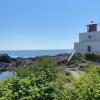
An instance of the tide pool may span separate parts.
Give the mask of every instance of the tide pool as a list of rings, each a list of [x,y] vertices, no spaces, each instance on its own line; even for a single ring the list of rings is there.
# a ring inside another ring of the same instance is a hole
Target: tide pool
[[[9,71],[3,71],[5,72],[0,72],[0,80],[4,80],[10,77],[15,76],[15,72]]]

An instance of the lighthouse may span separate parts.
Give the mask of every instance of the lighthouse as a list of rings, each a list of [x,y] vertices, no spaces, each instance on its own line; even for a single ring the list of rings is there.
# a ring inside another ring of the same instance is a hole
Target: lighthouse
[[[75,42],[74,45],[74,49],[75,49],[77,53],[84,53],[91,52],[100,53],[100,30],[99,32],[97,28],[98,24],[95,24],[92,20],[91,23],[87,25],[86,24],[87,30],[87,32],[81,33],[79,33],[79,42]]]

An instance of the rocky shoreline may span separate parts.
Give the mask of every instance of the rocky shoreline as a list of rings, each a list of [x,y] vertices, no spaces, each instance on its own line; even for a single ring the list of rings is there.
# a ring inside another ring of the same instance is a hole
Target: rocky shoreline
[[[28,66],[34,64],[35,62],[39,57],[40,56],[34,57],[23,58],[21,57],[13,58],[6,54],[0,54],[0,68],[6,68],[13,67],[24,66]],[[67,60],[70,55],[69,53],[63,53],[65,54],[61,54],[54,56],[46,56],[49,57],[53,59],[59,64],[67,61]]]
[[[72,57],[70,61],[68,63],[68,59],[71,54],[69,53],[63,53],[65,54],[60,54],[53,56],[49,56],[47,55],[43,56],[31,57],[25,58],[21,57],[13,58],[6,54],[0,54],[0,69],[1,73],[3,71],[12,71],[13,67],[24,67],[28,66],[27,67],[32,65],[32,64],[36,63],[37,60],[42,57],[45,57],[53,59],[57,64],[57,68],[59,73],[64,73],[70,75],[68,74],[75,76],[79,76],[80,73],[77,72],[77,69],[81,71],[85,70],[85,68],[86,68],[90,65],[88,64],[95,63],[96,65],[100,65],[100,55],[98,54],[92,53],[80,54],[76,54]]]

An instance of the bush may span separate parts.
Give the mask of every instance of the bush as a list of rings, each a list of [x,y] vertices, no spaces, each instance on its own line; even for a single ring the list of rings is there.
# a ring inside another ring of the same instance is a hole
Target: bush
[[[80,77],[74,77],[68,76],[61,74],[57,74],[55,66],[57,65],[49,58],[42,57],[44,58],[39,58],[35,64],[33,66],[25,68],[25,71],[23,68],[23,72],[21,71],[18,71],[18,77],[11,78],[4,81],[0,81],[0,100],[100,100],[100,66],[99,66],[92,64],[88,67]],[[26,74],[28,70],[28,74],[25,75],[24,71]],[[22,72],[22,75],[21,73]]]
[[[86,53],[85,56],[86,60],[97,62],[99,62],[100,64],[100,55],[95,53]]]
[[[85,63],[86,62],[85,55],[83,54],[75,54],[72,58],[68,63],[68,65],[73,64],[75,65],[76,63],[76,65],[80,63]]]
[[[55,79],[57,71],[57,66],[55,62],[51,59],[47,57],[41,57],[37,59],[36,63],[31,66],[25,67],[16,67],[11,69],[16,72],[17,76],[22,78],[25,77],[31,76],[33,74],[37,77],[41,76],[42,78],[43,76],[44,80],[50,81],[54,79]]]
[[[75,84],[75,89],[74,92],[75,90],[76,100],[100,100],[100,75],[99,77],[96,75],[92,73],[91,74],[87,74],[76,80],[75,81],[74,86]]]

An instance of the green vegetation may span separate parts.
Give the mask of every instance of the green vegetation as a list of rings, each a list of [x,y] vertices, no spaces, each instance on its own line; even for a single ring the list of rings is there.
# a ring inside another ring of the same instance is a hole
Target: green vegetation
[[[48,57],[42,57],[38,58],[35,64],[29,67],[16,67],[11,69],[16,72],[17,72],[17,76],[21,78],[30,76],[34,74],[35,77],[40,77],[40,76],[44,78],[44,80],[51,81],[54,79],[55,79],[57,71],[57,65],[53,60]]]
[[[85,61],[87,60],[86,56],[88,55],[80,55],[75,58],[72,58],[77,60],[75,61],[78,61],[86,63],[86,66],[84,70],[84,73],[79,77],[66,76],[65,74],[58,73],[57,70],[57,64],[51,59],[47,57],[43,57],[39,58],[35,64],[29,67],[21,67],[13,68],[12,71],[13,69],[16,73],[16,77],[13,77],[9,79],[2,81],[0,81],[0,100],[100,100],[100,65],[98,65],[89,61]],[[90,53],[89,55],[91,55]]]
[[[95,62],[100,63],[100,54],[92,53],[86,53],[85,56],[86,60],[92,61]]]

